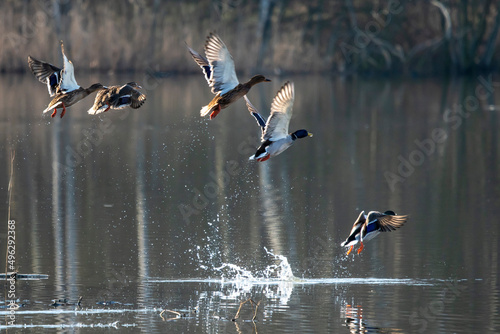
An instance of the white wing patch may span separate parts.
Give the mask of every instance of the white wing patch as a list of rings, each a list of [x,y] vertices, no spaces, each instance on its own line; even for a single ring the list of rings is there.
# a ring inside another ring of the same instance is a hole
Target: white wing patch
[[[234,62],[232,57],[222,40],[215,34],[211,33],[208,37],[205,46],[205,52],[208,60],[212,68],[212,72],[209,80],[209,84],[212,89],[212,93],[216,94],[219,93],[222,95],[235,88],[239,83],[238,79],[236,75]]]
[[[62,44],[61,43],[62,52],[64,60],[64,67],[62,72],[62,76],[61,80],[60,89],[65,93],[73,91],[79,89],[80,87],[77,83],[74,76],[74,68],[72,63],[66,56],[64,52],[64,48]]]
[[[294,86],[293,82],[286,82],[278,92],[273,100],[271,107],[271,114],[266,124],[266,125],[262,140],[268,140],[274,141],[285,138],[289,135],[288,131],[290,120],[292,115],[294,98]]]

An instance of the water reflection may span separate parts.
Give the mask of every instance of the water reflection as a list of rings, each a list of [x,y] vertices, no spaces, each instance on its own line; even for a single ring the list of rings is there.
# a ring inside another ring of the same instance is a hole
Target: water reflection
[[[345,322],[345,326],[349,329],[349,332],[353,334],[364,333],[385,333],[389,331],[391,333],[405,333],[406,331],[402,329],[398,328],[382,328],[374,326],[371,323],[376,321],[363,316],[363,307],[360,305],[354,305],[346,304],[341,310],[341,318],[343,318]]]
[[[81,294],[90,309],[99,301],[115,301],[147,311],[131,312],[123,323],[136,324],[148,332],[161,332],[167,329],[155,309],[200,309],[193,326],[189,319],[174,329],[188,332],[198,325],[213,332],[225,330],[264,331],[292,327],[305,333],[329,318],[334,332],[342,325],[337,315],[345,296],[356,295],[359,308],[349,311],[359,328],[413,329],[407,317],[414,310],[407,303],[419,297],[417,308],[426,306],[436,296],[411,283],[415,280],[465,278],[469,289],[461,295],[464,300],[450,303],[454,315],[483,314],[489,321],[476,328],[498,328],[498,242],[490,237],[500,233],[496,218],[500,213],[498,114],[487,106],[496,105],[499,95],[494,78],[446,81],[429,79],[408,81],[349,78],[303,77],[295,81],[297,92],[293,124],[302,124],[316,136],[264,164],[248,164],[248,156],[256,151],[258,129],[242,103],[211,122],[199,119],[198,110],[211,95],[199,77],[166,79],[147,92],[149,101],[139,110],[126,113],[112,111],[100,118],[87,116],[85,101],[72,107],[63,119],[43,119],[38,112],[47,104],[46,90],[30,76],[0,77],[0,153],[7,162],[11,147],[16,150],[13,215],[18,223],[17,250],[21,271],[49,275],[48,283],[17,283],[27,300],[28,311],[44,309],[54,297],[76,300]],[[361,256],[346,257],[339,245],[360,210],[372,208],[392,209],[411,216],[405,229],[370,243]],[[230,322],[241,301],[251,297],[263,303],[257,330],[248,322]],[[256,105],[266,111],[282,80],[275,80],[271,89],[257,88],[251,93]],[[77,322],[73,314],[59,312],[46,321],[22,309],[18,320],[60,323]],[[367,277],[395,279],[402,285],[388,291]],[[277,282],[261,280],[283,276],[317,280],[313,286],[299,285],[287,278]],[[451,315],[442,311],[433,323],[440,329]],[[444,130],[447,138],[432,145],[434,129]],[[282,259],[270,255],[266,250],[287,259],[292,275],[283,274]],[[201,282],[167,283],[160,280],[200,278]],[[32,91],[31,99],[19,99],[15,92]],[[375,314],[377,302],[390,319]],[[8,165],[0,163],[0,175],[8,175]],[[398,177],[393,185],[387,180],[387,171]],[[0,189],[7,189],[7,178],[0,178]],[[361,288],[354,278],[373,285]],[[191,208],[188,216],[179,209],[182,205]],[[399,171],[403,160],[412,163]],[[0,207],[0,214],[6,217],[6,207]],[[213,320],[214,313],[227,322]],[[242,280],[225,284],[239,276]],[[127,82],[125,77],[111,81]],[[6,253],[0,246],[0,259]],[[7,201],[3,190],[0,200]],[[109,315],[109,324],[117,320]],[[471,283],[483,278],[482,284]],[[94,318],[95,323],[108,323]]]
[[[344,318],[346,326],[349,328],[349,332],[354,334],[359,333],[377,333],[380,328],[367,327],[366,323],[363,320],[363,310],[362,306],[358,305],[355,306],[347,304],[341,311],[341,318]]]

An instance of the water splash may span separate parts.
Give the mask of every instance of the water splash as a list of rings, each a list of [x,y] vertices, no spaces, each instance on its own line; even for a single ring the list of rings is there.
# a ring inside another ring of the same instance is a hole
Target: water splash
[[[228,263],[224,263],[219,267],[214,268],[214,269],[222,274],[222,278],[224,281],[224,274],[225,272],[230,273],[234,273],[234,275],[231,275],[227,277],[232,279],[239,280],[255,280],[256,278],[252,273],[252,272],[241,267],[237,265]],[[223,270],[227,268],[228,270],[226,271]]]
[[[213,269],[221,274],[223,280],[227,279],[239,281],[245,280],[250,281],[266,280],[287,281],[292,281],[297,279],[293,274],[292,270],[287,258],[282,255],[277,255],[268,250],[264,247],[266,254],[271,256],[279,263],[274,263],[267,266],[262,270],[256,270],[253,272],[250,270],[235,264],[229,263],[222,263],[222,265]]]
[[[264,274],[266,278],[270,278],[274,276],[280,280],[294,280],[297,278],[293,274],[292,270],[287,258],[282,255],[276,255],[270,251],[264,246],[264,249],[268,255],[273,256],[275,259],[281,261],[277,264],[270,265],[264,270]]]

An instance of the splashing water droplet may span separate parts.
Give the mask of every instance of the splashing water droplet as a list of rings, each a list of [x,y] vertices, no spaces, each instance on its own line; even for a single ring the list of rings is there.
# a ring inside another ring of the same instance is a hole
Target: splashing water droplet
[[[252,272],[252,271],[238,265],[230,263],[222,263],[222,265],[213,269],[221,274],[221,279],[229,279],[239,281],[273,280],[278,281],[291,281],[296,279],[293,273],[287,258],[281,255],[276,255],[264,248],[267,254],[273,257],[274,259],[279,261],[280,263],[268,265],[265,269]]]
[[[275,259],[280,260],[280,263],[276,265],[271,265],[266,268],[266,270],[270,270],[269,275],[276,271],[277,277],[275,277],[281,280],[291,280],[295,279],[295,276],[294,276],[290,265],[287,258],[284,256],[280,255],[276,255],[270,251],[269,252],[265,246],[264,249],[268,255],[272,255]]]
[[[223,269],[228,268],[229,272],[231,272],[235,273],[235,276],[229,278],[233,278],[237,280],[251,280],[255,279],[255,278],[250,271],[240,267],[240,266],[234,264],[224,263],[219,267],[213,269],[222,272]],[[224,274],[223,273],[222,278],[224,278]]]

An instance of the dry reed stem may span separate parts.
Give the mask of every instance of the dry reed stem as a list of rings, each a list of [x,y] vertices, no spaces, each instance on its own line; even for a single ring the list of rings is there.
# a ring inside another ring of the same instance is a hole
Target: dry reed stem
[[[8,186],[8,215],[7,224],[11,219],[11,202],[12,198],[13,180],[13,165],[15,157],[15,150],[11,150],[10,169],[9,181]],[[6,250],[5,267],[5,271],[6,281],[7,279],[7,275],[8,269],[7,271],[8,265],[8,243],[6,243]],[[8,226],[7,229],[8,231]]]
[[[8,186],[8,210],[7,229],[8,232],[8,224],[11,218],[11,201],[12,197],[13,181],[13,166],[15,155],[15,150],[11,150],[10,169],[9,181]],[[6,248],[5,269],[5,281],[7,281],[8,277],[7,278],[8,266],[8,242],[6,242]],[[7,301],[7,293],[8,289],[7,286],[9,285],[4,285],[7,287],[4,291],[4,300]]]
[[[180,318],[182,317],[182,314],[179,312],[171,310],[165,309],[161,311],[160,316],[161,317],[163,321],[167,321]],[[168,313],[166,312],[172,313],[176,315],[176,317],[166,318],[162,315],[165,313]]]
[[[232,321],[236,321],[239,317],[239,314],[241,310],[242,306],[248,302],[253,306],[255,306],[254,315],[252,319],[253,322],[256,319],[257,315],[258,306],[260,305],[261,301],[260,301],[257,303],[256,303],[250,298],[247,299],[247,300],[240,302],[240,305],[236,314]],[[253,310],[253,307],[252,308]]]

